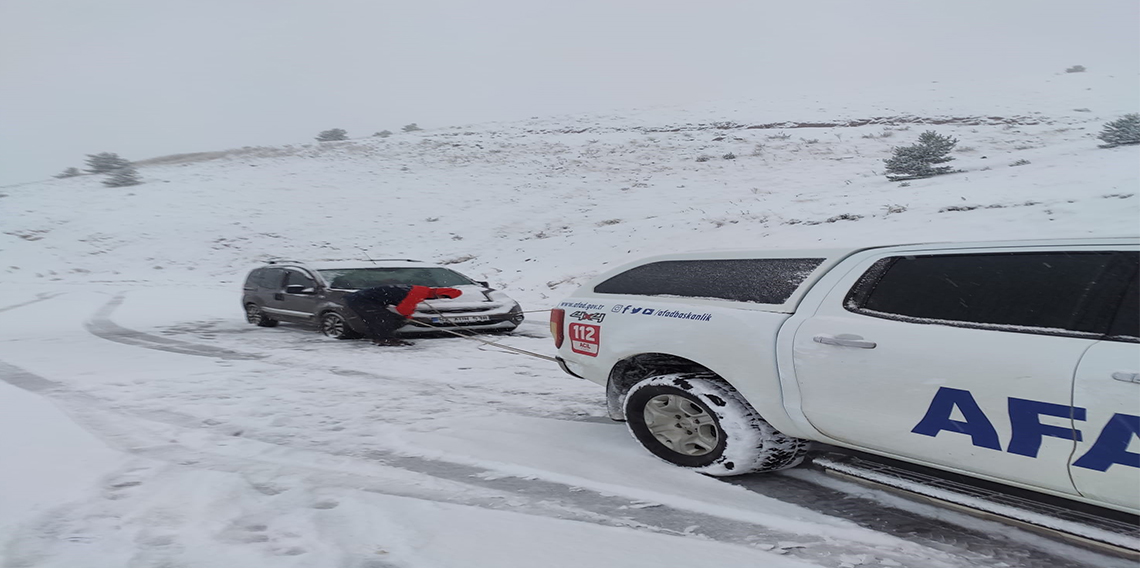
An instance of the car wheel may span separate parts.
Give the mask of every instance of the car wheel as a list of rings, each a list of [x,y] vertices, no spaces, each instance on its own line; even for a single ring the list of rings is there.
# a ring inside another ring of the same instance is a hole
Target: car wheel
[[[665,461],[713,476],[729,476],[762,471],[772,471],[793,467],[802,461],[809,445],[806,441],[784,435],[770,425],[728,384],[711,374],[682,373],[650,377],[636,384],[626,395],[624,406],[628,428],[635,438],[649,451]]]
[[[258,305],[250,303],[252,304],[247,304],[245,310],[247,322],[262,327],[274,327],[278,325],[279,321],[269,317]]]
[[[348,324],[344,317],[335,312],[326,312],[320,316],[319,325],[319,331],[326,336],[337,339],[352,339],[360,337]]]

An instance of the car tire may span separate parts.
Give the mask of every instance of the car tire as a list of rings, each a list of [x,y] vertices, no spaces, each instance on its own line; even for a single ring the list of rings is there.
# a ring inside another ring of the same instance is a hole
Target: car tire
[[[321,314],[318,324],[320,332],[325,336],[336,339],[354,339],[362,336],[353,330],[343,316],[336,312],[329,311]]]
[[[650,452],[667,462],[712,476],[730,476],[756,472],[780,470],[796,466],[803,460],[809,446],[806,441],[784,435],[770,425],[728,384],[714,375],[695,373],[680,373],[650,377],[634,385],[626,395],[624,407],[628,427],[632,435]]]
[[[255,304],[251,303],[246,305],[245,309],[247,322],[262,327],[274,327],[278,325],[279,321],[271,318],[258,306]]]

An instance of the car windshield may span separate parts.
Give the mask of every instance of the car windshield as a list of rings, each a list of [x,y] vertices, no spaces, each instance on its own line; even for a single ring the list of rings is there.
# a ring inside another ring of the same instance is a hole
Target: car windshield
[[[384,285],[418,285],[434,287],[447,287],[476,284],[472,280],[449,269],[417,267],[413,268],[374,268],[330,269],[318,271],[332,288],[345,289],[360,289]]]

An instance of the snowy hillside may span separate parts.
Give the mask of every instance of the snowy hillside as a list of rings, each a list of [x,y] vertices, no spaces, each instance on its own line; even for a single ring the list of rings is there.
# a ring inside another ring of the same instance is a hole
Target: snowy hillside
[[[806,97],[780,93],[710,108],[640,110],[608,116],[567,117],[445,128],[378,138],[277,148],[254,148],[143,160],[139,166],[145,185],[110,190],[94,175],[3,188],[0,251],[4,279],[16,282],[73,281],[234,282],[252,264],[271,257],[310,259],[401,256],[456,263],[458,269],[514,291],[536,307],[608,265],[656,252],[693,248],[789,246],[794,244],[1137,234],[1140,159],[1136,147],[1098,149],[1095,136],[1104,122],[1137,110],[1137,77],[1077,73],[1035,78],[1015,86],[930,84],[862,93],[817,93]],[[882,161],[895,145],[909,145],[927,128],[960,139],[953,164],[964,172],[900,185],[885,180]]]
[[[961,568],[977,566],[1072,567],[1133,565],[1130,561],[833,479],[810,469],[718,480],[666,465],[639,447],[623,425],[608,420],[602,387],[569,377],[555,365],[459,338],[421,339],[412,347],[377,347],[365,341],[336,341],[298,325],[258,328],[243,320],[238,284],[252,266],[273,256],[307,260],[406,257],[443,262],[500,288],[540,313],[601,270],[644,255],[686,249],[1140,234],[1140,146],[1100,149],[1095,137],[1104,123],[1139,109],[1138,78],[1089,72],[1023,79],[1011,84],[915,85],[872,92],[798,93],[789,85],[744,100],[688,109],[652,109],[442,128],[341,142],[211,152],[140,160],[141,186],[108,189],[91,175],[0,188],[0,535],[0,566],[47,568],[189,567],[296,568],[624,568],[642,566]],[[927,129],[959,138],[953,174],[899,184],[885,180],[882,160]],[[517,349],[552,352],[543,314],[533,313],[515,333],[494,338]]]

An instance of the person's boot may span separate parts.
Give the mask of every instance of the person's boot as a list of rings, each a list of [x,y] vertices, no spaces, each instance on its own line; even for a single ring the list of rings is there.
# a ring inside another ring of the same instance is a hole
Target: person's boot
[[[410,346],[415,344],[401,339],[393,338],[387,338],[385,339],[374,339],[373,342],[375,345],[382,346]]]

